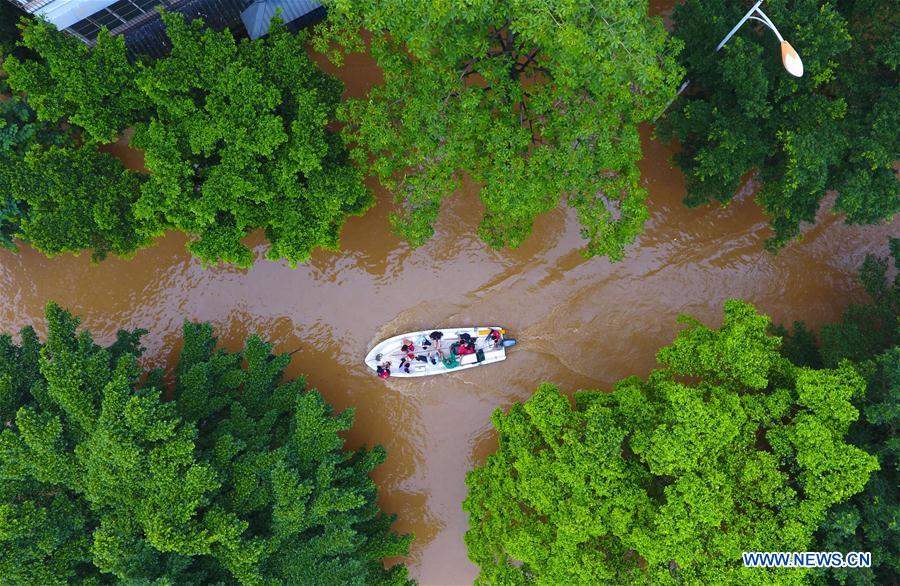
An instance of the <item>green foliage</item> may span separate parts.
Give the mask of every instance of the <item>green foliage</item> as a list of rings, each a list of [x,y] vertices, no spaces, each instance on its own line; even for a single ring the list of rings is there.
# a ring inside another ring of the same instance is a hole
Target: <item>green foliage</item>
[[[773,252],[800,235],[800,222],[813,222],[826,190],[838,190],[834,211],[844,213],[848,223],[874,223],[891,218],[900,208],[897,177],[891,166],[900,156],[900,78],[898,74],[900,29],[896,4],[890,0],[844,0],[821,3],[817,0],[774,0],[765,4],[765,11],[801,56],[805,70],[803,78],[792,77],[783,70],[778,41],[768,29],[747,24],[716,54],[716,45],[749,8],[749,4],[717,0],[689,0],[675,9],[676,35],[686,46],[680,58],[690,80],[690,88],[659,124],[662,137],[677,137],[683,147],[674,159],[687,176],[688,193],[685,202],[693,207],[715,199],[727,203],[748,171],[758,170],[762,186],[756,199],[771,217],[775,235],[765,244]]]
[[[851,304],[845,311],[841,322],[824,326],[820,330],[822,359],[826,365],[835,364],[844,359],[857,361],[872,358],[887,348],[900,344],[900,237],[889,240],[895,273],[892,283],[888,279],[888,259],[867,255],[860,271],[860,279],[872,302],[868,304]]]
[[[866,484],[865,491],[846,502],[833,507],[821,529],[816,549],[827,551],[870,551],[872,556],[873,567],[864,569],[830,569],[826,573],[830,583],[873,586],[884,584],[896,584],[900,579],[900,476],[900,441],[897,431],[900,426],[900,347],[895,346],[873,359],[861,363],[858,368],[867,381],[867,392],[854,402],[862,414],[859,422],[852,426],[849,438],[853,444],[877,456],[880,468]]]
[[[35,113],[23,98],[16,96],[0,104],[0,246],[14,250],[13,236],[27,240],[34,247],[50,256],[68,252],[78,253],[91,248],[94,260],[100,260],[110,253],[126,257],[138,248],[150,244],[152,236],[161,232],[159,225],[134,218],[131,209],[139,194],[140,176],[124,169],[118,160],[97,150],[93,144],[76,147],[78,133],[65,126],[36,120]]]
[[[106,39],[91,51],[75,39],[61,33],[43,20],[30,20],[23,30],[23,44],[44,56],[41,61],[28,54],[8,57],[4,63],[14,90],[28,92],[28,101],[18,95],[0,104],[0,246],[14,250],[13,237],[22,238],[49,256],[91,249],[93,260],[104,259],[109,252],[123,257],[148,244],[163,229],[158,222],[135,218],[131,208],[139,196],[140,176],[124,169],[118,160],[98,150],[88,139],[107,141],[123,126],[130,115],[122,112],[134,99],[128,89],[133,80],[121,40]]]
[[[795,364],[815,368],[821,368],[822,361],[815,332],[808,329],[803,321],[795,321],[790,331],[783,326],[775,325],[770,326],[770,332],[774,335],[782,338],[781,354]]]
[[[53,304],[47,307],[48,337],[43,345],[30,327],[23,329],[17,346],[9,335],[0,337],[0,417],[5,424],[0,436],[0,574],[7,583],[50,584],[110,582],[176,584],[409,584],[403,565],[384,570],[383,558],[405,554],[410,539],[389,532],[393,518],[379,513],[371,470],[386,458],[383,448],[345,452],[340,434],[352,424],[352,411],[335,414],[318,392],[306,390],[304,379],[281,381],[289,357],[271,355],[271,346],[252,336],[241,353],[217,350],[210,326],[185,323],[183,351],[175,373],[174,400],[163,401],[159,372],[150,373],[144,385],[137,365],[142,331],[120,332],[117,342],[106,349],[96,344],[88,332],[77,332],[78,320]]]
[[[900,274],[895,273],[893,282],[888,281],[888,260],[870,255],[865,259],[860,272],[861,281],[873,302],[866,304],[853,304],[846,309],[841,322],[822,326],[818,340],[800,321],[794,324],[794,333],[787,338],[782,353],[798,365],[824,364],[832,366],[848,359],[855,361],[857,369],[867,382],[866,392],[854,398],[854,405],[862,415],[850,430],[849,439],[851,443],[878,457],[880,470],[873,474],[862,493],[832,508],[818,535],[817,549],[824,551],[868,551],[872,553],[873,568],[854,570],[833,569],[821,572],[829,583],[860,585],[893,584],[900,581],[900,502],[900,442],[897,431],[900,420],[900,284]],[[895,270],[900,269],[900,239],[891,239],[890,246]]]
[[[24,100],[17,96],[0,102],[0,246],[13,250],[17,249],[12,240],[26,211],[26,205],[14,195],[13,187],[24,163],[25,155],[33,145],[63,145],[71,143],[70,133],[66,130],[37,121],[33,111]]]
[[[263,227],[271,244],[267,257],[271,259],[286,259],[293,264],[308,260],[313,247],[338,248],[340,230],[348,215],[362,213],[374,202],[363,185],[361,173],[348,163],[341,139],[327,129],[342,91],[339,81],[320,72],[306,53],[303,34],[292,35],[282,26],[275,26],[264,39],[236,42],[229,31],[216,33],[204,27],[198,19],[187,25],[180,14],[163,14],[172,47],[171,55],[141,70],[137,83],[154,108],[150,123],[138,125],[133,144],[143,149],[151,175],[135,211],[143,217],[163,216],[175,228],[201,237],[190,245],[191,252],[210,264],[221,260],[248,267],[253,261],[252,251],[239,241],[251,231]]]
[[[171,227],[197,237],[188,248],[206,263],[229,262],[245,267],[253,263],[253,252],[240,240],[256,229],[264,229],[270,244],[268,259],[286,259],[293,265],[308,260],[314,247],[338,248],[341,228],[348,216],[365,212],[374,200],[363,184],[361,171],[350,163],[341,137],[328,129],[341,95],[340,82],[318,70],[306,53],[304,34],[293,35],[277,24],[266,38],[236,42],[229,31],[213,32],[198,18],[187,25],[180,14],[162,14],[172,46],[171,55],[153,62],[129,63],[123,39],[101,33],[92,49],[41,21],[26,26],[23,41],[40,59],[7,59],[11,88],[26,93],[40,120],[55,123],[64,120],[83,129],[82,137],[89,142],[108,142],[126,127],[136,126],[133,145],[144,150],[150,175],[135,198],[130,184],[118,204],[118,212],[147,227],[119,248],[146,245],[144,234]],[[79,217],[89,223],[72,227],[84,236],[71,241],[84,245],[86,235],[95,232],[87,211]]]
[[[16,6],[8,2],[5,2],[0,5],[0,59],[15,48],[16,43],[20,38],[20,31],[17,27],[19,19],[26,14]]]
[[[844,441],[849,426],[859,416],[850,399],[864,391],[865,381],[847,362],[832,371],[796,367],[778,354],[779,339],[765,335],[768,321],[744,301],[727,301],[723,326],[714,331],[694,320],[658,357],[663,366],[643,381],[634,376],[620,381],[612,393],[578,392],[574,409],[553,385],[543,385],[532,398],[492,417],[499,434],[499,450],[466,477],[470,492],[463,506],[471,517],[466,539],[470,558],[482,568],[478,583],[489,584],[801,584],[811,575],[800,569],[764,570],[743,568],[742,551],[806,551],[830,507],[859,492],[878,465],[874,457]]]
[[[348,138],[357,144],[353,158],[378,176],[383,185],[394,193],[396,206],[391,220],[396,231],[417,247],[431,237],[442,200],[458,189],[465,174],[478,183],[485,211],[478,233],[492,247],[519,245],[529,234],[535,217],[556,207],[561,198],[577,211],[588,255],[606,255],[616,260],[641,231],[648,214],[636,164],[642,156],[637,124],[654,117],[671,97],[682,72],[673,59],[679,45],[668,38],[659,19],[647,17],[647,2],[634,0],[606,6],[601,14],[591,2],[569,2],[477,0],[465,3],[372,0],[348,1],[325,2],[330,14],[314,43],[338,62],[341,55],[332,42],[349,51],[364,47],[358,29],[371,31],[370,51],[383,72],[384,83],[373,88],[366,99],[350,99],[339,112]]]
[[[9,194],[26,209],[17,227],[17,235],[48,256],[91,249],[93,261],[103,260],[109,252],[119,256],[129,256],[137,249],[149,245],[162,230],[158,223],[135,218],[132,208],[139,194],[141,176],[124,168],[119,160],[89,145],[81,148],[69,147],[32,147],[12,174]]]
[[[110,142],[123,130],[135,121],[145,107],[146,99],[135,86],[135,68],[128,62],[124,39],[106,34],[99,35],[95,46],[90,49],[74,37],[59,32],[55,26],[41,19],[32,19],[22,32],[23,45],[38,54],[41,59],[20,59],[11,55],[3,64],[9,75],[9,84],[15,91],[27,93],[31,106],[37,111],[39,120],[55,123],[65,120],[84,129],[86,138],[93,141]]]

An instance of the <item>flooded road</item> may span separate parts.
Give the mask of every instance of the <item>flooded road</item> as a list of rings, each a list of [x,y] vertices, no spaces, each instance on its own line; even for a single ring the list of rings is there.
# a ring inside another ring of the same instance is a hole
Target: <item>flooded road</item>
[[[763,250],[769,224],[752,200],[753,184],[749,181],[731,207],[688,210],[680,203],[685,191],[682,176],[669,165],[670,150],[644,134],[643,179],[650,193],[651,218],[644,234],[619,264],[581,258],[578,224],[573,213],[560,209],[538,219],[532,235],[518,250],[490,251],[475,235],[482,208],[471,186],[446,204],[434,239],[415,252],[388,231],[389,197],[378,191],[379,204],[364,217],[349,220],[343,233],[341,253],[317,252],[310,263],[296,269],[263,260],[265,243],[259,234],[250,238],[259,262],[250,270],[217,267],[206,271],[184,249],[185,237],[170,233],[129,261],[111,259],[92,266],[87,255],[49,259],[24,246],[18,255],[0,249],[0,331],[9,332],[31,323],[42,324],[43,304],[52,299],[79,315],[100,341],[111,342],[118,328],[147,327],[145,365],[172,365],[178,354],[182,320],[212,321],[221,343],[234,351],[251,332],[273,342],[278,352],[296,351],[288,375],[303,374],[337,408],[355,407],[357,421],[347,436],[349,446],[379,443],[387,447],[388,461],[374,472],[382,508],[399,516],[396,531],[416,533],[408,562],[412,576],[424,584],[470,584],[478,570],[468,561],[462,537],[467,523],[459,504],[465,498],[464,472],[481,463],[495,445],[489,419],[492,410],[527,398],[541,381],[553,381],[569,392],[581,388],[609,389],[615,381],[630,374],[644,375],[655,366],[655,352],[675,336],[677,314],[688,312],[711,324],[719,323],[723,301],[734,296],[747,299],[779,323],[801,318],[813,326],[838,317],[845,304],[863,297],[854,273],[867,253],[887,254],[887,236],[900,234],[900,225],[848,228],[830,214],[775,258]],[[381,381],[365,369],[361,358],[377,340],[402,332],[441,325],[501,323],[521,342],[502,364],[428,379]],[[367,59],[355,56],[338,74],[356,96],[379,76]],[[119,149],[133,167],[142,164],[134,153]]]

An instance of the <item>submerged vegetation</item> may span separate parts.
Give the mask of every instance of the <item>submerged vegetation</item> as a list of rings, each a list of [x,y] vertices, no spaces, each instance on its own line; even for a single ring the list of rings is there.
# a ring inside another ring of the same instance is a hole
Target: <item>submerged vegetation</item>
[[[682,145],[674,160],[686,175],[688,206],[730,201],[749,173],[759,178],[758,202],[771,217],[774,235],[765,245],[774,254],[814,221],[827,192],[835,192],[833,209],[851,223],[889,222],[900,208],[896,165],[900,157],[900,22],[889,0],[770,0],[765,8],[802,55],[807,73],[798,80],[781,71],[774,37],[747,24],[718,54],[714,46],[749,7],[724,0],[687,0],[675,9],[671,35],[639,0],[613,4],[535,0],[448,2],[326,1],[330,16],[312,33],[291,33],[278,20],[262,40],[239,39],[172,12],[162,15],[171,50],[165,58],[129,57],[123,38],[102,33],[91,49],[39,19],[11,28],[13,9],[0,0],[0,50],[4,54],[0,109],[0,247],[16,250],[16,238],[49,255],[89,251],[93,259],[131,256],[169,229],[189,235],[188,250],[204,263],[250,267],[256,258],[244,238],[259,229],[269,242],[267,257],[297,266],[318,248],[337,249],[345,221],[375,204],[363,178],[372,173],[393,196],[392,227],[414,247],[432,238],[442,205],[467,178],[477,183],[484,212],[477,235],[492,248],[519,246],[537,218],[564,203],[578,216],[586,255],[619,260],[642,231],[649,212],[637,164],[642,156],[639,125],[657,120],[659,134]],[[657,355],[660,367],[645,378],[621,379],[612,392],[579,391],[572,402],[552,384],[541,385],[529,400],[493,415],[500,447],[467,477],[468,550],[484,584],[807,584],[891,584],[900,582],[897,429],[900,411],[900,239],[890,241],[894,262],[869,256],[860,273],[872,303],[850,305],[841,322],[820,328],[773,326],[746,301],[728,301],[718,330],[684,317],[685,329]],[[393,518],[380,512],[370,472],[386,458],[383,448],[343,450],[353,411],[336,412],[303,378],[283,380],[288,358],[254,335],[238,353],[217,349],[210,325],[185,323],[181,353],[171,376],[139,367],[142,330],[120,332],[116,343],[101,347],[66,310],[49,304],[45,343],[31,326],[0,341],[0,582],[29,584],[410,584],[406,567],[389,559],[407,554],[411,537],[391,533]],[[863,570],[750,570],[740,564],[743,551],[872,551],[873,567]],[[342,83],[317,67],[307,44],[339,63],[350,52],[368,50],[384,76],[363,98],[342,99]],[[101,149],[130,128],[148,173],[132,171]],[[691,80],[686,93],[675,98],[684,76]]]
[[[831,569],[827,576],[837,583],[855,585],[894,584],[900,582],[900,534],[897,530],[900,513],[900,438],[897,433],[900,426],[900,239],[892,239],[890,245],[894,276],[890,278],[888,258],[867,257],[860,271],[860,279],[871,299],[870,303],[849,305],[840,322],[823,326],[816,337],[800,322],[795,323],[791,331],[779,327],[777,334],[786,336],[783,353],[798,365],[832,367],[850,359],[866,381],[866,390],[852,399],[860,414],[860,419],[851,425],[847,440],[879,458],[879,466],[863,492],[833,507],[818,533],[816,547],[822,551],[870,551],[873,559],[872,569]]]
[[[688,192],[685,202],[694,207],[714,200],[729,203],[747,172],[757,171],[761,186],[756,199],[769,216],[775,233],[766,246],[774,252],[801,235],[801,222],[813,222],[827,191],[837,191],[832,211],[844,214],[847,223],[866,224],[888,221],[900,210],[900,183],[893,166],[900,157],[900,14],[892,0],[773,0],[765,3],[765,11],[802,56],[805,72],[801,79],[783,72],[777,39],[768,29],[746,25],[717,53],[714,48],[749,7],[744,3],[721,0],[688,0],[674,9],[675,35],[685,43],[681,58],[690,80],[689,88],[660,123],[664,137],[677,137],[683,148],[674,159],[686,175]]]
[[[644,380],[633,377],[620,381],[611,393],[583,391],[576,394],[574,409],[553,385],[543,385],[530,400],[492,418],[501,440],[499,450],[466,478],[470,493],[462,507],[471,515],[466,541],[471,559],[481,567],[479,582],[489,584],[536,582],[558,584],[594,583],[805,584],[811,571],[795,569],[765,570],[742,567],[741,551],[809,551],[830,507],[860,492],[879,465],[877,458],[847,441],[848,428],[861,415],[851,402],[865,391],[866,381],[849,362],[832,369],[799,368],[779,354],[780,339],[767,334],[768,319],[744,301],[727,301],[723,325],[716,331],[686,317],[687,328],[657,355],[662,367]]]
[[[337,248],[342,225],[348,216],[364,212],[374,201],[362,182],[362,172],[350,163],[339,135],[329,130],[341,93],[341,83],[320,71],[306,53],[303,34],[292,34],[277,24],[264,39],[236,41],[229,31],[213,32],[199,18],[188,24],[180,14],[163,14],[172,50],[168,56],[155,61],[129,62],[123,39],[102,34],[92,50],[43,21],[32,21],[24,28],[23,43],[40,57],[22,60],[10,56],[5,65],[12,90],[26,93],[41,122],[72,125],[84,149],[95,149],[94,143],[110,142],[127,127],[135,127],[133,145],[143,150],[149,175],[141,180],[132,173],[98,174],[99,189],[120,193],[117,205],[99,209],[76,221],[74,229],[85,236],[60,236],[62,242],[48,243],[45,236],[21,228],[16,234],[49,254],[94,247],[125,256],[150,243],[149,237],[173,228],[194,237],[187,248],[207,264],[225,262],[248,268],[254,261],[253,253],[241,240],[255,229],[263,229],[270,244],[268,258],[304,263],[316,247]],[[48,178],[34,185],[64,208],[70,200],[86,197],[76,191],[54,189]],[[35,208],[25,195],[13,193],[23,227],[30,225]],[[129,220],[119,241],[110,244],[103,231],[122,224],[122,215]],[[68,153],[74,159],[89,158],[87,154]],[[42,154],[34,154],[34,165],[40,165]]]
[[[171,385],[164,385],[161,371],[144,372],[138,365],[142,330],[120,331],[115,344],[100,347],[87,331],[77,331],[78,320],[52,303],[46,313],[48,336],[43,344],[31,327],[24,328],[16,345],[9,335],[0,336],[0,453],[0,575],[10,584],[106,583],[114,579],[130,583],[185,584],[408,584],[404,565],[384,569],[383,558],[405,554],[411,537],[390,533],[393,518],[380,513],[369,472],[386,458],[384,449],[345,451],[340,433],[352,425],[353,411],[335,413],[317,391],[307,389],[304,379],[282,380],[289,356],[271,354],[271,346],[252,335],[240,353],[217,349],[210,325],[185,323],[182,348]]]
[[[395,196],[396,208],[391,219],[397,231],[415,246],[430,238],[442,201],[455,193],[465,174],[478,183],[485,211],[478,233],[492,247],[517,246],[530,234],[534,218],[557,207],[561,200],[577,211],[588,256],[603,255],[618,260],[642,229],[648,214],[637,162],[642,156],[637,124],[652,119],[672,96],[682,71],[674,59],[680,44],[666,35],[660,19],[646,17],[646,1],[633,0],[600,9],[592,2],[549,3],[543,0],[507,2],[483,0],[461,10],[453,4],[407,2],[401,11],[391,2],[325,3],[331,10],[316,43],[324,51],[332,40],[347,50],[363,50],[360,29],[371,31],[368,48],[384,75],[384,83],[373,88],[365,98],[348,100],[342,111],[346,136],[356,144],[355,159],[369,168]]]
[[[687,176],[687,205],[730,201],[746,174],[757,171],[761,186],[757,199],[771,217],[775,234],[766,244],[773,253],[801,234],[801,224],[814,221],[826,191],[837,191],[834,207],[850,223],[889,222],[900,207],[895,161],[900,159],[900,89],[897,15],[887,0],[818,1],[772,0],[765,7],[803,57],[806,73],[799,79],[782,72],[775,37],[748,24],[718,53],[713,48],[747,7],[721,0],[689,0],[675,9],[672,35],[640,0],[601,9],[592,2],[482,1],[467,5],[373,2],[326,2],[328,17],[313,32],[292,34],[277,22],[265,38],[236,40],[229,31],[215,32],[196,19],[188,24],[180,14],[162,14],[172,51],[164,58],[129,61],[123,39],[102,33],[92,49],[42,21],[26,21],[18,53],[4,62],[12,91],[24,93],[42,124],[68,124],[84,147],[113,140],[126,128],[135,127],[134,146],[143,149],[149,174],[136,195],[117,178],[103,184],[123,192],[119,213],[130,218],[115,246],[97,229],[109,223],[99,210],[75,232],[91,235],[44,246],[39,235],[14,230],[31,209],[22,194],[5,194],[0,217],[3,241],[14,234],[50,254],[87,248],[126,256],[164,230],[175,229],[191,235],[190,251],[205,262],[251,266],[255,255],[241,240],[254,230],[263,229],[270,244],[267,259],[304,263],[316,247],[336,249],[346,217],[366,212],[374,200],[362,182],[364,173],[374,174],[393,195],[392,226],[415,247],[432,237],[441,205],[468,177],[478,185],[484,212],[477,234],[492,247],[517,246],[527,238],[536,217],[564,203],[576,210],[586,244],[583,253],[619,260],[642,230],[649,213],[637,163],[642,156],[638,124],[657,120],[662,137],[677,137],[683,148],[674,158]],[[368,50],[384,76],[364,97],[341,100],[341,83],[321,71],[307,54],[307,41],[339,64],[347,52]],[[691,80],[687,92],[665,110],[685,76]],[[10,50],[10,29],[4,26],[5,50]]]

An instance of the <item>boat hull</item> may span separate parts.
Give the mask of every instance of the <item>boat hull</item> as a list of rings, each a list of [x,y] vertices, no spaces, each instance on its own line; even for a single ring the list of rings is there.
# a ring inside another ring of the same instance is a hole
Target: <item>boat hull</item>
[[[501,334],[505,331],[499,326],[477,327],[435,328],[398,335],[381,342],[371,349],[365,359],[365,365],[375,372],[379,364],[390,361],[390,378],[408,378],[446,374],[479,366],[500,362],[506,358],[506,349],[501,341],[495,344],[488,340],[487,335],[492,329],[499,330]],[[431,347],[421,344],[434,331],[443,332],[440,349],[444,357],[450,357],[450,345],[465,333],[476,339],[476,350],[484,350],[484,361],[478,362],[475,354],[458,356],[459,364],[449,369],[440,359],[440,354]],[[412,340],[415,348],[409,374],[400,369],[401,358],[406,354],[400,350],[404,339]],[[425,357],[427,361],[416,360],[416,355]],[[436,360],[436,364],[432,364],[431,358]]]

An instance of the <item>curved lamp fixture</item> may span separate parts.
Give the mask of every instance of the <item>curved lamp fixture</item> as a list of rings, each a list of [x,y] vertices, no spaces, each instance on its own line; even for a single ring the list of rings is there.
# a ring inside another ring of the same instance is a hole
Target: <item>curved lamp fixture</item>
[[[789,42],[785,40],[767,15],[759,8],[764,0],[758,0],[753,6],[716,47],[715,52],[718,52],[747,20],[757,20],[774,32],[781,44],[781,53],[783,66],[790,74],[796,77],[802,77],[804,70],[803,63],[799,55]],[[681,85],[675,95],[656,118],[654,118],[654,122],[667,111],[671,105],[684,91],[690,85],[690,80],[685,80]]]
[[[763,0],[759,0],[744,16],[733,28],[719,44],[716,48],[717,52],[726,43],[747,20],[755,20],[760,22],[772,30],[781,43],[781,49],[782,61],[785,68],[790,74],[798,77],[802,77],[804,70],[802,60],[790,43],[785,40],[767,15],[761,10],[760,6]]]

